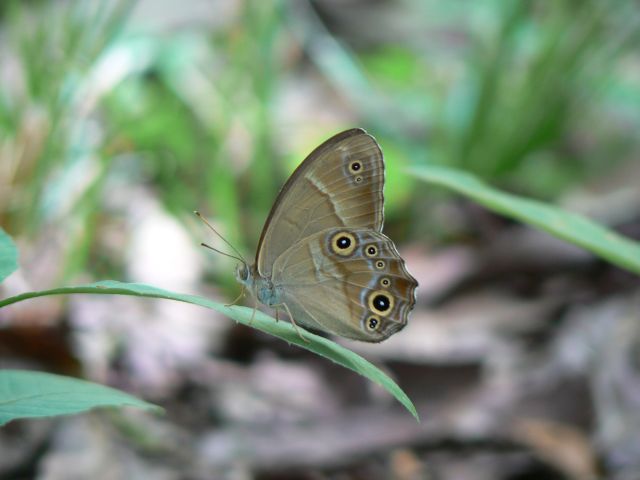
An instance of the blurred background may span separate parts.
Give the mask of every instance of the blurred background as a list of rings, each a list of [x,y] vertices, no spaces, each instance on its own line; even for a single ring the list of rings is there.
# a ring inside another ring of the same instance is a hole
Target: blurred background
[[[164,418],[134,411],[102,411],[63,419],[15,421],[0,431],[0,479],[85,479],[444,479],[640,479],[640,281],[575,247],[495,215],[470,202],[412,178],[402,170],[412,165],[439,164],[464,169],[507,191],[537,198],[586,215],[638,240],[640,234],[640,6],[632,1],[297,0],[4,1],[0,2],[0,224],[19,244],[21,268],[2,285],[2,295],[105,279],[139,282],[229,302],[238,294],[233,261],[198,247],[201,240],[218,244],[191,213],[198,208],[246,256],[251,258],[272,201],[290,173],[316,145],[343,129],[362,126],[382,144],[387,166],[385,233],[393,238],[420,284],[416,308],[407,328],[379,346],[337,340],[383,368],[410,395],[422,417],[420,424],[378,387],[326,360],[191,305],[121,296],[50,297],[18,304],[0,311],[0,368],[27,368],[79,376],[131,392],[167,408]]]

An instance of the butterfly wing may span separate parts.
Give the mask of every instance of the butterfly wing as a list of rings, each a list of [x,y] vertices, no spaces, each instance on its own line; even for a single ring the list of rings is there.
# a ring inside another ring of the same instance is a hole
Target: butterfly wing
[[[258,246],[256,257],[257,270],[262,277],[271,277],[273,263],[287,249],[304,238],[331,227],[367,228],[376,231],[381,231],[383,223],[383,204],[384,166],[382,153],[374,138],[361,129],[351,129],[334,136],[315,149],[294,172],[281,190],[265,223]]]
[[[392,241],[382,233],[367,229],[331,228],[315,234],[289,248],[274,263],[272,280],[295,321],[304,326],[330,332],[345,337],[368,342],[382,341],[405,326],[410,312],[414,308],[417,282],[408,272]]]

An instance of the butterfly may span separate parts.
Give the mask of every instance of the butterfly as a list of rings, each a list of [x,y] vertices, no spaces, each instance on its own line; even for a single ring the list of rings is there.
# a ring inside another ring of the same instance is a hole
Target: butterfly
[[[293,324],[365,342],[380,342],[403,328],[415,303],[415,293],[418,283],[409,273],[393,242],[382,233],[383,221],[385,164],[381,150],[376,140],[362,129],[356,128],[336,134],[316,148],[297,168],[280,191],[264,225],[253,265],[242,260],[236,269],[236,278],[263,304],[277,309],[281,307],[286,310]]]

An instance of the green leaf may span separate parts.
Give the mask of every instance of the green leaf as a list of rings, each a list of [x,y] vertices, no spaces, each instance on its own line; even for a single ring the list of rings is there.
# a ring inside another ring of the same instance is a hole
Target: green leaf
[[[580,215],[568,212],[542,202],[521,197],[496,190],[470,174],[454,169],[438,166],[420,166],[408,170],[412,175],[425,181],[446,187],[465,195],[489,209],[504,215],[529,224],[562,239],[575,244],[622,268],[640,274],[640,244],[622,236]]]
[[[259,311],[254,311],[250,308],[235,306],[229,307],[202,297],[171,292],[148,285],[142,284],[125,283],[114,281],[103,281],[89,285],[73,287],[66,287],[36,292],[30,292],[5,299],[0,301],[0,308],[7,305],[32,298],[49,295],[72,294],[118,294],[175,300],[202,306],[219,312],[241,323],[252,327],[318,354],[356,372],[381,386],[389,392],[419,421],[418,415],[412,402],[400,387],[382,371],[360,356],[330,340],[303,330],[305,340],[301,339],[294,327],[288,322],[277,322],[271,317]]]
[[[0,228],[0,283],[18,268],[17,258],[18,254],[17,249],[10,236],[6,234],[2,228]]]
[[[12,420],[21,418],[46,417],[79,413],[98,407],[110,407],[131,406],[149,410],[162,411],[160,407],[151,404],[118,390],[79,379],[46,373],[30,371],[12,370],[0,370],[0,426]]]

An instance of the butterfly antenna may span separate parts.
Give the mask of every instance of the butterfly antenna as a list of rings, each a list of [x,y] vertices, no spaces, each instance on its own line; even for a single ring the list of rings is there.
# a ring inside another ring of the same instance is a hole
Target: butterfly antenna
[[[238,260],[242,262],[246,265],[248,264],[240,252],[228,241],[224,237],[203,217],[199,211],[194,211],[194,213],[209,229],[231,248],[238,256],[231,255],[221,251],[208,245],[202,242],[201,245],[209,249],[221,254]]]
[[[245,260],[237,256],[226,253],[209,245],[205,243],[201,243],[201,247],[202,246],[211,250],[215,252],[223,255],[240,261],[246,264]]]

